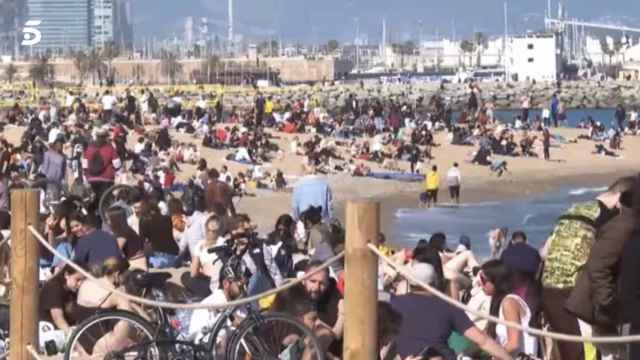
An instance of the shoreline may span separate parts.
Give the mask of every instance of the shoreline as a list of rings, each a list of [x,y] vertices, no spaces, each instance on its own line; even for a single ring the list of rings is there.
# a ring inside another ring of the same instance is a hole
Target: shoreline
[[[605,187],[621,176],[633,175],[632,170],[627,173],[618,172],[608,173],[599,173],[559,176],[560,177],[535,179],[525,182],[521,181],[496,184],[491,182],[483,183],[474,183],[461,188],[461,204],[475,204],[485,202],[496,202],[532,199],[548,193],[560,191],[564,189]],[[380,202],[380,229],[387,237],[387,242],[392,245],[396,244],[393,238],[394,232],[393,224],[396,212],[401,209],[418,209],[418,193],[404,192],[395,194],[391,193],[381,194],[371,198]],[[338,201],[333,205],[340,220],[344,222],[344,210],[347,199]],[[441,189],[439,195],[442,203],[449,203],[448,189]],[[496,219],[487,217],[487,231],[496,226]]]

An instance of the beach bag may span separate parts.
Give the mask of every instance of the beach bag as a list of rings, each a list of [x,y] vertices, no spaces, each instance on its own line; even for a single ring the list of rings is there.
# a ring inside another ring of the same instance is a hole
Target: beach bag
[[[103,173],[106,168],[106,163],[103,157],[99,148],[93,147],[94,151],[89,158],[88,162],[88,166],[87,170],[89,175],[94,176],[99,176]]]
[[[560,289],[570,289],[574,287],[579,272],[587,261],[593,244],[596,239],[596,232],[595,221],[601,211],[597,200],[573,205],[566,213],[559,217],[556,225],[548,241],[547,246],[548,250],[542,274],[542,283],[544,287]]]

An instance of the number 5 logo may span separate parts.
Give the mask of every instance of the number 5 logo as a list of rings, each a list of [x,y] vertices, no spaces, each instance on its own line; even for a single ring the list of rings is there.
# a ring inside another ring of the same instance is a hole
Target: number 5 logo
[[[23,29],[23,40],[21,44],[24,46],[32,46],[38,44],[42,38],[42,33],[35,27],[41,25],[41,20],[29,20],[25,23],[25,27]]]

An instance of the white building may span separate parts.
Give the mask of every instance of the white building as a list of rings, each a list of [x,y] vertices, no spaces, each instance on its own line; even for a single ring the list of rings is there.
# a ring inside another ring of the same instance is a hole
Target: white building
[[[523,37],[515,37],[509,39],[507,49],[507,57],[506,66],[508,75],[513,79],[519,81],[533,80],[538,81],[555,81],[560,73],[562,63],[560,49],[557,38],[553,35],[543,34],[545,35],[530,35]]]

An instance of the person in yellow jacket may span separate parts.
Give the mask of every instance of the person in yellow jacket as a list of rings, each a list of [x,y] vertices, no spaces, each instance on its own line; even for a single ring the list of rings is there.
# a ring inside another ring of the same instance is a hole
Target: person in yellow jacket
[[[437,166],[433,165],[431,171],[427,172],[425,183],[425,193],[422,194],[421,199],[422,205],[430,208],[433,202],[433,205],[437,204],[437,200],[440,182],[439,174],[437,170]]]

